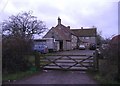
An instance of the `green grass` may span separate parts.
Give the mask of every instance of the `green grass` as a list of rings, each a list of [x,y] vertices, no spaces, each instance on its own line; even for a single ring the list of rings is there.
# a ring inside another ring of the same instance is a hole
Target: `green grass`
[[[28,71],[24,72],[20,72],[12,74],[6,74],[8,75],[3,74],[2,76],[2,80],[18,80],[32,75],[38,72],[39,71]]]
[[[31,69],[25,72],[19,72],[11,74],[4,74],[3,72],[2,79],[3,80],[18,80],[23,78],[26,77],[30,76],[37,73],[38,71],[35,70],[37,69],[33,66],[34,67],[29,68]],[[34,56],[30,55],[32,56],[28,56],[24,57],[29,60],[28,61],[32,63],[34,66],[35,63],[35,56]],[[47,62],[43,63],[41,63],[42,65],[47,64]],[[44,58],[44,54],[43,56],[40,56],[40,58]]]
[[[24,72],[20,72],[20,71],[16,73],[9,73],[11,74],[7,73],[9,74],[4,74],[3,72],[2,76],[2,80],[18,80],[23,78],[26,77],[30,76],[38,72],[37,70],[36,72],[36,68],[34,66],[32,67],[28,70]],[[27,60],[33,64],[35,63],[35,57],[33,56],[27,56],[24,58],[29,59]]]
[[[104,76],[99,75],[101,74],[96,74],[94,77],[96,80],[102,84],[120,84],[120,83],[119,83],[116,81],[105,79]]]
[[[90,74],[94,80],[98,82],[100,84],[120,84],[119,82],[111,80],[105,79],[106,78],[99,73],[97,72],[90,72],[92,71],[88,72],[88,74]]]

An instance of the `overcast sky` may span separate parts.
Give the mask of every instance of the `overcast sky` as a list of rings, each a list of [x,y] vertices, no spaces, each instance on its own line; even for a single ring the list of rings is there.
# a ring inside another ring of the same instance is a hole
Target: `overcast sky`
[[[15,15],[22,11],[33,11],[33,15],[38,17],[39,20],[41,20],[45,21],[46,25],[49,29],[52,27],[57,25],[57,20],[58,16],[61,18],[62,22],[63,25],[68,26],[75,29],[80,29],[80,27],[89,27],[96,26],[98,31],[102,31],[102,36],[107,38],[112,36],[118,34],[118,1],[120,0],[0,0],[0,22],[3,20],[8,18],[8,16],[13,15]]]

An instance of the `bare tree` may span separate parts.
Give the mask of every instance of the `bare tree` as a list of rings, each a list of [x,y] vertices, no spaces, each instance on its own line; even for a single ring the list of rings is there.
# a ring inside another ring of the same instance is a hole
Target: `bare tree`
[[[98,31],[96,38],[97,42],[98,43],[96,44],[101,46],[103,39],[102,35],[102,31]]]
[[[47,29],[43,21],[39,20],[37,20],[37,17],[30,15],[33,13],[31,12],[26,12],[22,13],[17,14],[19,15],[13,16],[15,15],[10,16],[8,20],[3,22],[2,25],[2,27],[3,33],[7,33],[7,35],[22,36],[20,37],[26,38],[30,38],[34,36],[32,35],[38,34],[39,35],[45,31]]]

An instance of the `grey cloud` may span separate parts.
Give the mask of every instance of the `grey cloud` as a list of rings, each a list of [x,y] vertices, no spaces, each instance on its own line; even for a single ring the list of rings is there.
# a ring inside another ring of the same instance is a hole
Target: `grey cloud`
[[[37,8],[39,12],[47,16],[55,16],[60,14],[60,10],[56,8],[51,5],[47,4],[42,4],[37,7]]]
[[[117,27],[117,3],[111,2],[104,2],[103,0],[99,1],[99,2],[95,0],[91,0],[91,2],[87,2],[83,0],[65,0],[67,1],[62,0],[63,3],[64,1],[64,6],[62,6],[62,3],[60,3],[62,8],[60,10],[58,6],[53,4],[55,4],[55,3],[59,4],[57,1],[54,3],[51,2],[53,0],[44,0],[46,1],[40,0],[21,0],[12,0],[10,1],[15,8],[19,10],[19,9],[23,9],[23,11],[26,11],[33,10],[34,15],[41,19],[45,21],[48,28],[52,28],[51,27],[56,25],[57,23],[57,17],[59,16],[63,17],[62,20],[63,24],[68,25],[69,25],[73,28],[80,28],[81,26],[86,27],[90,27],[94,25],[95,26],[99,29],[98,30],[102,31],[104,36],[109,36],[115,33],[117,33],[118,30],[116,29]],[[6,17],[4,15],[8,16],[7,10],[0,16],[0,18]],[[104,0],[107,1],[109,0]],[[10,8],[6,8],[8,9]]]
[[[30,4],[28,0],[23,0],[25,1],[21,0],[12,0],[11,3],[17,8],[25,7],[29,7],[29,3]]]
[[[96,8],[92,8],[92,7],[91,5],[90,8],[91,8],[95,11],[94,12],[92,15],[87,15],[81,14],[83,13],[79,10],[75,11],[77,12],[74,11],[72,16],[70,17],[74,17],[75,22],[76,20],[76,25],[80,25],[81,26],[82,24],[83,28],[85,26],[91,26],[93,25],[97,27],[99,31],[100,30],[102,31],[104,36],[106,36],[106,34],[109,36],[113,34],[116,34],[118,30],[117,29],[117,3],[111,3],[113,2],[105,4],[109,6],[97,7],[97,4],[93,6],[94,7]],[[89,12],[91,10],[88,10],[88,14]]]

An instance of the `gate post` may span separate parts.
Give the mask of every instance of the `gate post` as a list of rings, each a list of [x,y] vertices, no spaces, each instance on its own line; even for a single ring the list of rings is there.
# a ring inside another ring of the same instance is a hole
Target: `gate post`
[[[97,50],[95,50],[94,54],[93,52],[94,62],[94,70],[98,71],[99,70],[99,66],[98,55]]]
[[[35,58],[35,66],[38,71],[40,68],[40,57],[38,52],[36,51],[34,52]]]

